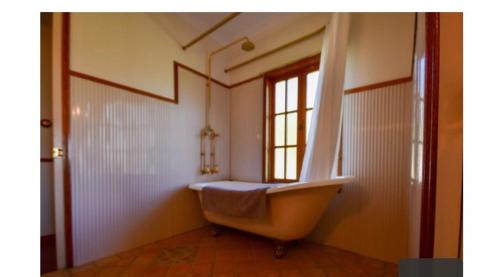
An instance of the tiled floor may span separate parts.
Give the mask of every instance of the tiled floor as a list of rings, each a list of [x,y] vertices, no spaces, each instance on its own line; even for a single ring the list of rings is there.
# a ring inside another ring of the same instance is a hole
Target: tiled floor
[[[170,276],[314,276],[397,276],[397,265],[368,258],[346,251],[305,241],[300,242],[290,248],[286,256],[281,259],[275,259],[273,255],[274,251],[273,242],[268,239],[234,230],[225,229],[218,237],[212,237],[210,228],[202,228],[161,241],[135,249],[76,268],[69,270],[53,272],[42,276]]]

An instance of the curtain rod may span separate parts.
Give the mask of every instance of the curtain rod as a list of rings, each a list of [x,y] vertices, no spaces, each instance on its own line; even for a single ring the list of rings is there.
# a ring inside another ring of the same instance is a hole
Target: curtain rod
[[[325,25],[317,30],[284,44],[268,51],[254,57],[235,65],[229,67],[224,70],[226,73],[230,71],[234,70],[250,63],[265,57],[282,50],[291,46],[298,43],[308,39],[324,31],[325,27]]]
[[[213,26],[206,31],[199,35],[191,41],[182,47],[183,50],[185,50],[193,45],[202,39],[216,30],[237,16],[241,14],[241,12],[236,12],[229,15]]]

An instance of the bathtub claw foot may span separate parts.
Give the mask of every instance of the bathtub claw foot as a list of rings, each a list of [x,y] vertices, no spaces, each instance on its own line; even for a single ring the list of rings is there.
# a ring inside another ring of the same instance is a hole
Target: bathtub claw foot
[[[218,237],[221,233],[221,227],[215,224],[212,224],[212,236],[214,237]]]
[[[286,246],[285,242],[281,242],[281,241],[276,243],[275,252],[274,254],[275,258],[279,259],[285,256],[286,252]]]

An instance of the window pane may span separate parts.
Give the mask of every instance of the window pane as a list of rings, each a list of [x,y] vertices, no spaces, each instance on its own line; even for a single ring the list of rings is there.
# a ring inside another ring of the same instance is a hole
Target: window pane
[[[296,145],[297,143],[297,112],[295,112],[287,114],[287,137],[286,141],[287,145]]]
[[[298,104],[298,77],[296,77],[287,80],[287,111],[292,111],[297,110]]]
[[[307,75],[307,100],[306,102],[307,108],[312,108],[314,105],[314,103],[318,81],[319,71],[314,71],[316,72],[312,72]]]
[[[275,113],[280,113],[285,111],[285,91],[286,93],[285,86],[285,81],[281,81],[281,82],[276,83],[275,88]]]
[[[284,156],[284,148],[277,148],[275,149],[274,164],[274,177],[277,179],[284,179],[284,161],[285,163]]]
[[[286,179],[297,179],[297,148],[295,147],[288,147],[287,150],[286,161],[287,159],[286,168]]]
[[[275,146],[281,146],[285,144],[285,115],[283,114],[284,115],[279,115],[275,117],[275,134],[274,132],[275,138]]]
[[[307,143],[307,142],[309,134],[311,120],[312,116],[312,111],[314,110],[310,110],[306,111],[306,145]]]

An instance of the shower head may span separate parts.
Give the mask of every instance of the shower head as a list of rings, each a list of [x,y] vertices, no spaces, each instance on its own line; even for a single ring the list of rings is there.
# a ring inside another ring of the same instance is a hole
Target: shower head
[[[252,51],[255,47],[254,43],[247,39],[243,44],[242,42],[241,49],[243,50],[249,52],[247,51]]]

